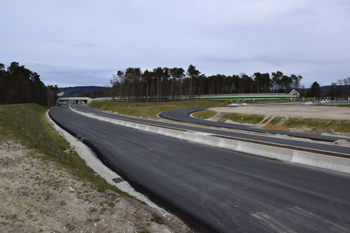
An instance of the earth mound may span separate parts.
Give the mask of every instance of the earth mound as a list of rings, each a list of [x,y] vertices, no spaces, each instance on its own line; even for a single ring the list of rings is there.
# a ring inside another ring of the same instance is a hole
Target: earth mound
[[[279,125],[268,124],[263,127],[261,128],[265,129],[274,130],[286,131],[290,131],[290,129],[288,127]]]
[[[335,133],[333,129],[329,128],[314,128],[311,130],[304,130],[303,133],[311,134],[316,135],[329,134],[334,135]]]
[[[338,140],[336,141],[332,144],[343,146],[350,146],[350,142],[349,142],[345,140]]]

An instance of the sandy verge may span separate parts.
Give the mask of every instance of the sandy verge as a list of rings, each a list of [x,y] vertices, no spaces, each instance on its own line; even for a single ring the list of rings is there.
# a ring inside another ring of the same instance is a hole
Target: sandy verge
[[[182,232],[193,232],[183,222],[174,216],[166,216],[158,208],[154,208],[110,190],[99,192],[93,188],[91,183],[77,178],[74,173],[79,171],[72,171],[51,160],[50,157],[37,150],[28,149],[18,142],[4,139],[6,135],[1,139],[0,145],[0,232]]]
[[[350,120],[350,108],[343,107],[329,106],[295,105],[285,105],[271,106],[247,105],[249,106],[237,107],[220,107],[210,108],[211,111],[220,112],[232,113],[249,114],[255,114],[269,116],[281,116],[295,118],[312,118],[329,119],[346,120]]]
[[[47,156],[35,150],[29,150],[20,144],[10,141],[0,143],[0,175],[1,179],[0,192],[0,232],[138,232],[144,230],[148,232],[188,232],[185,225],[181,222],[173,223],[162,216],[159,211],[139,202],[118,194],[112,191],[100,192],[96,191],[89,182],[85,182],[76,178],[72,173],[55,162],[49,160]]]

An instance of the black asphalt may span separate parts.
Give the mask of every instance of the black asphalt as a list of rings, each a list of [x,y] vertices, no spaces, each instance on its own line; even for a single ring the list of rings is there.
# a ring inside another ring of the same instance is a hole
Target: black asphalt
[[[164,204],[172,210],[179,210],[187,220],[196,219],[211,233],[214,229],[221,232],[349,232],[350,226],[350,176],[342,174],[255,157],[178,140],[142,131],[135,130],[85,117],[73,112],[66,106],[53,108],[50,112],[51,118],[74,134],[78,134],[86,138],[84,142],[91,146],[93,150],[98,152],[101,159],[128,180],[135,187],[142,187],[149,192],[152,199]]]
[[[337,153],[347,154],[350,155],[349,147],[317,143],[317,141],[334,141],[340,139],[339,137],[325,136],[306,134],[298,134],[300,137],[315,140],[315,142],[312,142],[300,140],[293,140],[285,138],[273,137],[269,137],[255,134],[234,132],[223,130],[226,128],[233,128],[246,130],[247,132],[256,130],[260,130],[265,133],[284,134],[297,135],[290,132],[265,130],[243,126],[217,122],[206,121],[190,117],[189,115],[194,112],[203,110],[208,107],[184,109],[168,111],[160,114],[163,117],[174,120],[217,127],[218,130],[210,128],[199,127],[187,125],[182,125],[139,118],[130,117],[101,111],[77,104],[74,108],[85,111],[119,119],[131,120],[145,123],[161,125],[162,126],[180,128],[186,130],[197,131],[243,139],[277,144],[289,146],[305,148],[326,151]],[[348,140],[350,138],[344,138]]]

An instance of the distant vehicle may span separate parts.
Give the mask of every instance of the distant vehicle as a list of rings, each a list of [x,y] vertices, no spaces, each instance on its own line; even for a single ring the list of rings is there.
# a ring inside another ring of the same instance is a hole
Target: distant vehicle
[[[321,100],[320,103],[323,104],[331,102],[327,99],[323,100]]]

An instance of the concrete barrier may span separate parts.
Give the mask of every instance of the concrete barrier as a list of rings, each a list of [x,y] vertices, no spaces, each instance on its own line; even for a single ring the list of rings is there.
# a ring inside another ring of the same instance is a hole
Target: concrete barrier
[[[219,143],[219,147],[226,149],[233,150],[233,151],[237,151],[237,149],[239,142],[236,140],[234,140],[223,138],[222,137]]]
[[[196,136],[195,132],[187,131],[183,133],[183,135],[182,139],[185,140],[193,142],[195,142],[196,138]]]
[[[291,162],[293,155],[293,150],[283,148],[264,145],[247,142],[242,141],[238,141],[238,145],[236,149],[236,151],[245,153],[273,159],[274,159]]]
[[[134,128],[135,129],[137,125],[137,123],[129,122],[128,121],[126,126],[130,128]]]
[[[122,121],[120,125],[125,126],[127,126],[128,121],[127,123],[127,121]]]
[[[113,119],[79,111],[71,107],[73,111],[86,116],[98,119],[103,121],[110,122],[135,129],[142,130],[149,132],[196,143],[219,148],[227,149],[247,154],[294,163],[312,166],[346,173],[350,173],[350,159],[308,152],[297,150],[271,146],[225,138],[215,136],[205,133],[193,131],[184,131],[143,124],[134,122]]]
[[[170,129],[166,129],[166,133],[164,134],[165,136],[174,138],[181,139],[183,135],[183,132],[182,132],[178,130]]]
[[[145,131],[152,133],[158,134],[159,130],[159,127],[151,126],[152,125],[147,125]]]
[[[291,161],[292,163],[296,163],[317,167],[338,171],[346,173],[350,173],[350,160],[345,158],[338,157],[312,153],[301,151],[294,150],[293,153],[293,157]]]
[[[135,129],[145,131],[146,127],[146,125],[142,124],[137,124]]]
[[[195,143],[207,145],[208,146],[217,147],[224,148],[220,146],[222,139],[217,137],[213,137],[208,135],[202,134],[196,134],[194,140]]]
[[[121,123],[121,121],[116,119],[115,120],[114,118],[113,123],[120,125]]]

